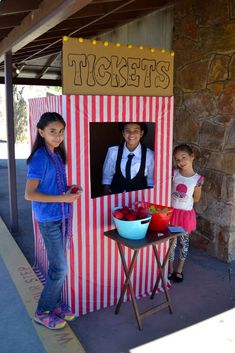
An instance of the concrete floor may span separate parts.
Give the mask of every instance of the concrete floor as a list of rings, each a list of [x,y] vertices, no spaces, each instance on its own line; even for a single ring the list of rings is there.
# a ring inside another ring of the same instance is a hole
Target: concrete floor
[[[143,331],[138,330],[131,303],[124,303],[118,315],[114,314],[114,307],[107,308],[78,318],[70,325],[87,353],[139,353],[151,351],[155,352],[166,344],[177,352],[189,352],[189,346],[195,351],[208,345],[213,352],[221,352],[221,344],[225,353],[235,352],[235,338],[234,329],[229,331],[229,327],[235,327],[235,261],[229,264],[224,263],[195,248],[191,248],[184,273],[185,279],[183,283],[173,284],[170,293],[174,311],[171,315],[167,309],[143,319]],[[13,235],[15,240],[32,266],[34,258],[33,231],[31,217],[31,205],[23,199],[25,183],[26,165],[25,160],[16,159],[19,215],[19,233]],[[0,215],[9,228],[10,223],[7,178],[7,163],[5,159],[0,159]],[[151,302],[149,298],[144,298],[137,301],[142,312]],[[158,294],[156,300],[160,302],[162,294]],[[211,335],[211,329],[218,333]],[[175,346],[176,342],[179,346]]]

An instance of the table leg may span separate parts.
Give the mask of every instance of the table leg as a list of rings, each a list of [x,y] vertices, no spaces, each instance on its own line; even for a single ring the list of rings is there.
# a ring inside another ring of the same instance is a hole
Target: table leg
[[[126,277],[125,283],[124,283],[118,303],[115,310],[115,314],[119,314],[118,313],[123,302],[124,296],[126,292],[127,288],[129,288],[133,307],[136,318],[138,324],[139,330],[142,330],[142,326],[141,319],[138,308],[134,292],[131,281],[131,277],[134,267],[139,251],[140,250],[134,250],[134,252],[129,269],[128,269],[122,247],[120,243],[117,243],[121,259]]]
[[[162,283],[164,291],[167,301],[170,313],[172,313],[173,312],[170,298],[167,287],[164,277],[164,272],[166,264],[168,260],[171,249],[173,245],[173,242],[171,241],[166,255],[164,259],[162,265],[159,258],[158,253],[156,246],[157,245],[152,245],[153,247],[153,249],[157,263],[159,271],[159,275],[157,277],[155,285],[150,298],[153,299],[154,297],[159,284],[160,279],[162,279]]]

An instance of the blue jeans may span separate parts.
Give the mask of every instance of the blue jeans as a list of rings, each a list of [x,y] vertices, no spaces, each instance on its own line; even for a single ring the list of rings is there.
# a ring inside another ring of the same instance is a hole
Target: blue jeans
[[[51,222],[38,222],[39,228],[43,238],[45,245],[48,259],[49,263],[48,274],[45,285],[40,297],[37,309],[38,313],[42,311],[50,311],[57,307],[61,304],[61,293],[64,281],[67,273],[67,269],[66,252],[64,247],[62,243],[62,220]]]

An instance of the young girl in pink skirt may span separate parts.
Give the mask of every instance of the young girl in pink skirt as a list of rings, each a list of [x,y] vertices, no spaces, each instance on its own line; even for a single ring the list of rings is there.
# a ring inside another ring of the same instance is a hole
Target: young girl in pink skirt
[[[172,207],[174,207],[171,223],[174,226],[178,226],[183,227],[186,232],[182,235],[175,239],[169,258],[169,271],[168,278],[173,280],[175,282],[183,282],[183,269],[188,252],[189,246],[189,236],[192,231],[196,229],[196,215],[193,208],[194,202],[198,202],[200,199],[202,186],[204,182],[204,177],[196,173],[193,168],[193,162],[195,157],[192,148],[185,144],[175,146],[173,153],[174,158],[178,168],[173,170],[172,197]],[[175,272],[174,269],[175,249],[178,241],[180,246],[179,251],[179,261]]]

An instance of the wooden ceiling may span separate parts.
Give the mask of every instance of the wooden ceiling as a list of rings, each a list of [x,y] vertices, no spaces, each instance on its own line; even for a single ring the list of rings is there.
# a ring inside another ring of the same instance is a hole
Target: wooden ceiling
[[[61,61],[62,39],[63,36],[90,38],[96,38],[100,35],[162,8],[172,5],[176,1],[170,0],[131,0],[127,1],[119,0],[33,0],[0,0],[0,83],[4,83],[4,56],[7,51],[12,51],[13,74],[13,83],[19,84],[52,85],[61,85]]]

